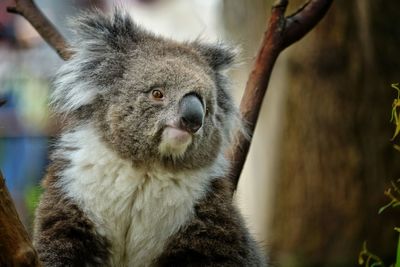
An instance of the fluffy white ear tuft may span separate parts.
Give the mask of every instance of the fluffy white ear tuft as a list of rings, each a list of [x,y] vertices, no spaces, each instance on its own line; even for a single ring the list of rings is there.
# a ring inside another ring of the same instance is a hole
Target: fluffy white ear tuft
[[[116,80],[122,77],[125,70],[124,66],[127,59],[127,53],[135,48],[138,43],[149,35],[145,32],[139,29],[126,12],[116,8],[111,15],[105,15],[100,11],[84,12],[74,18],[72,25],[75,34],[71,41],[72,49],[74,53],[71,59],[66,62],[60,69],[57,74],[54,83],[54,89],[51,99],[51,105],[55,112],[67,114],[74,111],[83,106],[91,104],[99,94],[103,93],[108,88],[115,84]]]
[[[68,62],[60,68],[54,83],[54,90],[51,96],[50,104],[54,111],[58,113],[62,113],[67,114],[72,112],[85,105],[91,104],[94,100],[99,92],[97,88],[92,84],[81,77],[76,71],[79,67],[77,61],[74,65],[74,62]]]

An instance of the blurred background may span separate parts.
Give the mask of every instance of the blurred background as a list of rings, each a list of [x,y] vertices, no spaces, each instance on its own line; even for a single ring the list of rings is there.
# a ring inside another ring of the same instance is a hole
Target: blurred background
[[[248,158],[235,198],[253,234],[261,244],[274,266],[357,266],[359,253],[365,240],[369,248],[389,264],[394,262],[398,233],[394,231],[394,226],[400,226],[400,210],[388,209],[378,216],[378,210],[389,201],[382,192],[400,177],[400,153],[393,148],[392,136],[395,128],[390,122],[392,103],[398,93],[390,87],[392,83],[400,82],[400,2],[393,0],[336,0],[325,18],[310,34],[281,54],[275,67]],[[23,18],[6,12],[6,6],[12,6],[13,0],[2,0],[0,4],[0,98],[7,98],[7,104],[0,109],[0,166],[24,223],[30,230],[35,206],[41,191],[39,184],[48,163],[47,153],[58,130],[46,106],[51,90],[51,78],[62,62],[57,56]],[[236,65],[229,73],[233,80],[233,91],[238,105],[269,16],[272,0],[121,0],[138,23],[159,34],[181,40],[192,40],[199,37],[206,41],[223,41],[241,48],[241,52]],[[83,9],[94,7],[109,10],[115,1],[68,0],[64,1],[36,0],[37,4],[64,35],[70,36],[67,19]],[[304,1],[291,0],[288,12],[296,10]]]

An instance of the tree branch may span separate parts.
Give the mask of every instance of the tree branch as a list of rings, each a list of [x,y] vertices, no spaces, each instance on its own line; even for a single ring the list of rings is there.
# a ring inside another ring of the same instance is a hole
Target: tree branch
[[[33,0],[15,0],[16,5],[13,7],[8,7],[6,11],[13,13],[18,14],[26,18],[42,37],[59,55],[62,59],[67,60],[71,57],[72,53],[68,48],[68,46],[65,40],[61,34],[57,31],[55,27],[44,15],[37,7]]]
[[[293,14],[287,17],[286,20],[285,31],[283,37],[283,47],[287,47],[299,40],[304,36],[312,29],[316,26],[319,21],[323,18],[329,9],[333,1],[331,0],[310,0],[303,5],[300,9]]]
[[[231,161],[231,168],[228,176],[233,182],[233,188],[236,189],[239,179],[242,170],[250,147],[252,135],[256,125],[261,107],[268,85],[274,64],[280,53],[287,47],[300,39],[313,28],[323,18],[330,6],[333,0],[313,0],[309,1],[293,14],[287,17],[284,16],[288,4],[288,0],[279,0],[273,5],[266,31],[256,58],[243,95],[240,106],[240,111],[243,119],[247,125],[250,135],[250,139],[240,134],[231,148],[228,156]]]
[[[5,184],[4,179],[0,171],[0,252],[0,266],[22,266],[39,267],[40,265],[37,254],[24,227],[19,218],[12,200]]]

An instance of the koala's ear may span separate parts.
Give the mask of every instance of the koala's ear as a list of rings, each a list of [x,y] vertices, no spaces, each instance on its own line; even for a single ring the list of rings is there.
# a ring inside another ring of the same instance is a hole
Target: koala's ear
[[[67,114],[76,110],[83,106],[93,103],[97,96],[107,91],[110,86],[123,76],[126,64],[127,52],[136,47],[139,41],[146,37],[145,32],[137,26],[126,12],[116,9],[111,16],[105,14],[100,11],[92,11],[84,13],[74,19],[72,25],[75,31],[75,35],[72,41],[72,45],[74,53],[71,59],[65,62],[59,70],[54,81],[54,89],[51,99],[51,104],[54,111]]]
[[[217,71],[220,70],[225,69],[231,66],[234,62],[237,54],[237,50],[231,47],[225,45],[219,44],[209,45],[211,44],[196,44],[195,46],[197,50],[200,54],[213,69]]]
[[[143,37],[143,33],[133,21],[127,12],[119,8],[115,8],[114,12],[110,15],[105,14],[98,10],[91,11],[82,13],[77,17],[70,21],[71,27],[73,29],[75,36],[73,45],[77,51],[84,50],[94,52],[106,52],[111,49],[123,52],[129,48]]]

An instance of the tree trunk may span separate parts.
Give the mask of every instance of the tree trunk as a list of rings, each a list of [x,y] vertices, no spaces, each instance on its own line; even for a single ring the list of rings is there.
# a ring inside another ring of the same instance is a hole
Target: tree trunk
[[[284,115],[285,123],[279,174],[275,191],[272,247],[278,261],[284,266],[356,266],[358,254],[365,239],[370,250],[387,259],[395,255],[396,234],[392,228],[400,222],[394,211],[387,210],[381,215],[377,214],[379,208],[388,202],[382,194],[389,181],[400,178],[400,169],[396,163],[400,158],[400,154],[393,149],[390,140],[393,130],[389,122],[392,101],[396,94],[389,85],[400,80],[400,60],[398,56],[400,40],[399,16],[400,2],[363,0],[352,1],[338,0],[334,4],[327,16],[311,34],[289,51],[289,72],[287,110]]]

